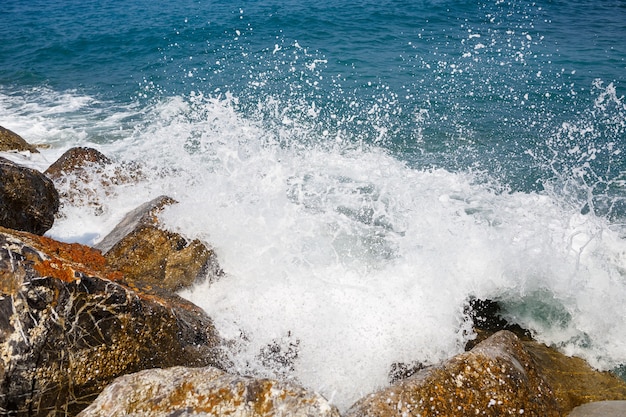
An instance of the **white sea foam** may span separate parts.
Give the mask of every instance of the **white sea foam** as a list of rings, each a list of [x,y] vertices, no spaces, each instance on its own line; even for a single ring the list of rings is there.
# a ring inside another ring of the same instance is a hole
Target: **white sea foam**
[[[68,205],[50,235],[67,240],[97,241],[130,209],[159,194],[168,194],[180,202],[162,214],[166,226],[214,245],[225,275],[219,282],[202,284],[181,294],[207,310],[222,335],[233,342],[229,347],[235,372],[293,378],[319,391],[344,410],[361,395],[386,384],[392,362],[438,362],[461,351],[471,335],[471,324],[463,312],[469,297],[501,300],[509,318],[531,329],[541,341],[558,344],[568,353],[580,355],[604,369],[626,362],[626,326],[621,318],[626,315],[626,244],[601,216],[585,215],[556,192],[536,193],[506,192],[485,177],[473,173],[409,167],[378,148],[364,146],[344,133],[344,140],[326,144],[314,137],[316,130],[295,122],[283,127],[269,126],[236,110],[233,97],[207,98],[196,95],[189,97],[173,97],[145,110],[144,122],[117,141],[99,144],[99,149],[116,159],[141,160],[150,178],[135,185],[119,186],[103,199],[103,210],[95,212]],[[260,354],[271,345],[293,361]]]

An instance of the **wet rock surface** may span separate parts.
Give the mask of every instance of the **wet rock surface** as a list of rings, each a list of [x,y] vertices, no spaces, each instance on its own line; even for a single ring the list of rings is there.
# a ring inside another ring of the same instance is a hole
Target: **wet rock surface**
[[[268,379],[260,379],[231,375],[210,367],[193,369],[180,367],[165,369],[148,370],[119,378],[102,392],[96,401],[81,413],[79,417],[118,417],[131,415],[139,417],[183,416],[200,415],[208,416],[271,417],[340,417],[339,411],[322,397],[295,384]]]
[[[51,228],[54,222],[55,215],[59,208],[59,195],[51,180],[41,173],[33,169],[24,167],[0,157],[0,226],[33,233],[41,235]]]
[[[176,204],[175,200],[164,195],[142,205],[128,214],[113,231],[95,246],[104,252],[107,260],[113,268],[123,273],[126,281],[145,288],[161,288],[172,291],[183,289],[208,277],[212,280],[218,279],[222,274],[213,250],[197,239],[189,240],[177,233],[162,229],[158,220],[158,213],[166,206]]]
[[[40,236],[0,229],[0,413],[21,416],[39,416],[74,415],[91,403],[104,387],[119,376],[145,369],[158,367],[220,365],[219,346],[220,341],[210,319],[198,307],[172,294],[164,296],[139,292],[119,283],[122,274],[109,269],[99,251],[77,244],[65,244]]]
[[[0,152],[16,151],[18,152],[29,151],[27,152],[37,153],[39,152],[36,147],[30,144],[19,135],[12,131],[1,126],[0,127]]]
[[[472,351],[461,354],[440,366],[425,369],[408,378],[398,382],[387,388],[366,396],[350,408],[345,415],[350,417],[419,415],[424,417],[441,415],[450,416],[468,416],[472,415],[491,416],[517,415],[549,417],[557,417],[562,416],[555,397],[550,387],[540,375],[532,359],[519,340],[513,333],[502,330],[476,346]]]
[[[87,169],[93,168],[101,170],[108,165],[112,164],[111,160],[103,154],[95,149],[86,147],[74,147],[65,152],[59,159],[49,166],[44,173],[49,177],[53,179],[58,179],[69,174],[84,174]]]

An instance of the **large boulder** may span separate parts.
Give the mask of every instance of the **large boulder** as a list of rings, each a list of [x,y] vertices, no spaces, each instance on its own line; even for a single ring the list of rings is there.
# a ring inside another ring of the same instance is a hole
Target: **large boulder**
[[[194,369],[181,367],[148,370],[125,376],[119,378],[104,390],[93,404],[78,415],[82,417],[121,417],[126,416],[149,417],[184,416],[198,415],[219,417],[223,416],[244,417],[340,417],[339,412],[320,395],[292,383],[273,380],[230,375],[211,367]]]
[[[561,413],[554,394],[537,369],[531,357],[517,337],[509,331],[501,331],[482,342],[469,352],[462,353],[440,366],[423,369],[410,377],[361,399],[346,412],[345,417],[366,417],[371,416],[386,417],[412,415],[425,417],[430,416],[490,416],[519,415],[543,417],[560,417]]]
[[[222,275],[215,253],[198,239],[189,240],[177,233],[165,230],[159,225],[158,214],[163,208],[177,202],[169,197],[162,196],[140,206],[126,215],[116,228],[99,243],[95,247],[103,251],[111,267],[123,273],[126,281],[140,287],[163,288],[172,291],[180,290],[208,277],[213,280]]]
[[[0,126],[0,152],[15,151],[21,152],[24,151],[28,151],[34,153],[40,152],[32,145],[25,141],[22,137],[10,130]]]
[[[106,261],[99,251],[79,244],[66,244],[44,237],[0,228],[0,411],[16,416],[39,416],[74,415],[91,403],[103,388],[119,376],[149,368],[178,366],[221,366],[220,340],[209,317],[199,308],[173,294],[160,295],[140,292],[119,283],[122,275],[107,268]]]
[[[42,235],[53,226],[55,215],[59,208],[59,195],[51,180],[36,170],[21,166],[6,159],[0,157],[0,226]]]

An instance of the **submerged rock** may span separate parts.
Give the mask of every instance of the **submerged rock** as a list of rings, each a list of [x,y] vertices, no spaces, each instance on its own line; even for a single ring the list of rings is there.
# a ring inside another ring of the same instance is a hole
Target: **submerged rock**
[[[28,151],[34,153],[40,152],[32,145],[25,141],[22,137],[10,130],[0,126],[0,152],[15,151],[20,152],[24,151]]]
[[[167,297],[141,293],[119,283],[120,274],[107,268],[106,261],[97,250],[78,244],[65,244],[44,237],[0,228],[0,411],[19,416],[39,416],[74,415],[91,403],[103,388],[119,376],[155,367],[220,365],[219,346],[220,340],[211,321],[200,308],[172,294]]]
[[[561,413],[554,394],[549,386],[541,376],[532,359],[517,337],[509,331],[501,331],[476,346],[472,351],[461,354],[440,366],[423,369],[410,377],[363,398],[351,407],[345,415],[347,417],[386,416],[385,417],[410,415],[426,417],[431,416],[492,416],[517,415],[544,417],[560,417]]]
[[[144,371],[118,378],[101,393],[97,400],[81,413],[80,417],[119,417],[132,415],[138,417],[190,416],[195,415],[211,416],[264,417],[340,417],[340,413],[321,396],[292,383],[230,375],[211,367],[194,369],[181,367],[174,367],[167,369],[156,369]]]
[[[53,226],[55,215],[59,208],[59,195],[51,180],[41,173],[33,169],[27,168],[0,157],[0,226],[42,235]]]
[[[214,252],[198,239],[189,241],[180,234],[164,230],[159,226],[158,213],[165,207],[177,202],[167,196],[161,196],[141,206],[127,214],[114,230],[95,246],[104,252],[106,258],[111,266],[124,274],[125,280],[134,285],[146,288],[160,288],[175,291],[188,287],[208,276],[212,279],[216,279],[222,274]]]

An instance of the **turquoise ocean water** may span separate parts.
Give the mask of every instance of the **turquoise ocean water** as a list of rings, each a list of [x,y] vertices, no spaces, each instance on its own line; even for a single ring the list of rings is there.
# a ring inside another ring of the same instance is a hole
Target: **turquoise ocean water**
[[[506,308],[507,317],[531,329],[538,339],[585,358],[601,369],[616,369],[626,363],[626,107],[626,3],[622,1],[318,1],[99,1],[3,0],[0,18],[0,124],[47,148],[41,156],[12,154],[12,158],[43,169],[70,146],[92,146],[117,160],[138,160],[152,173],[145,181],[109,190],[99,211],[78,203],[66,205],[50,236],[90,244],[102,238],[129,209],[159,194],[169,194],[181,202],[163,215],[167,226],[214,244],[228,278],[184,293],[213,316],[224,335],[238,341],[231,349],[235,371],[297,379],[346,407],[361,394],[385,383],[390,364],[398,361],[434,363],[459,352],[471,333],[464,307],[470,297],[498,299]],[[298,358],[289,370],[258,355],[271,342],[298,346]]]

